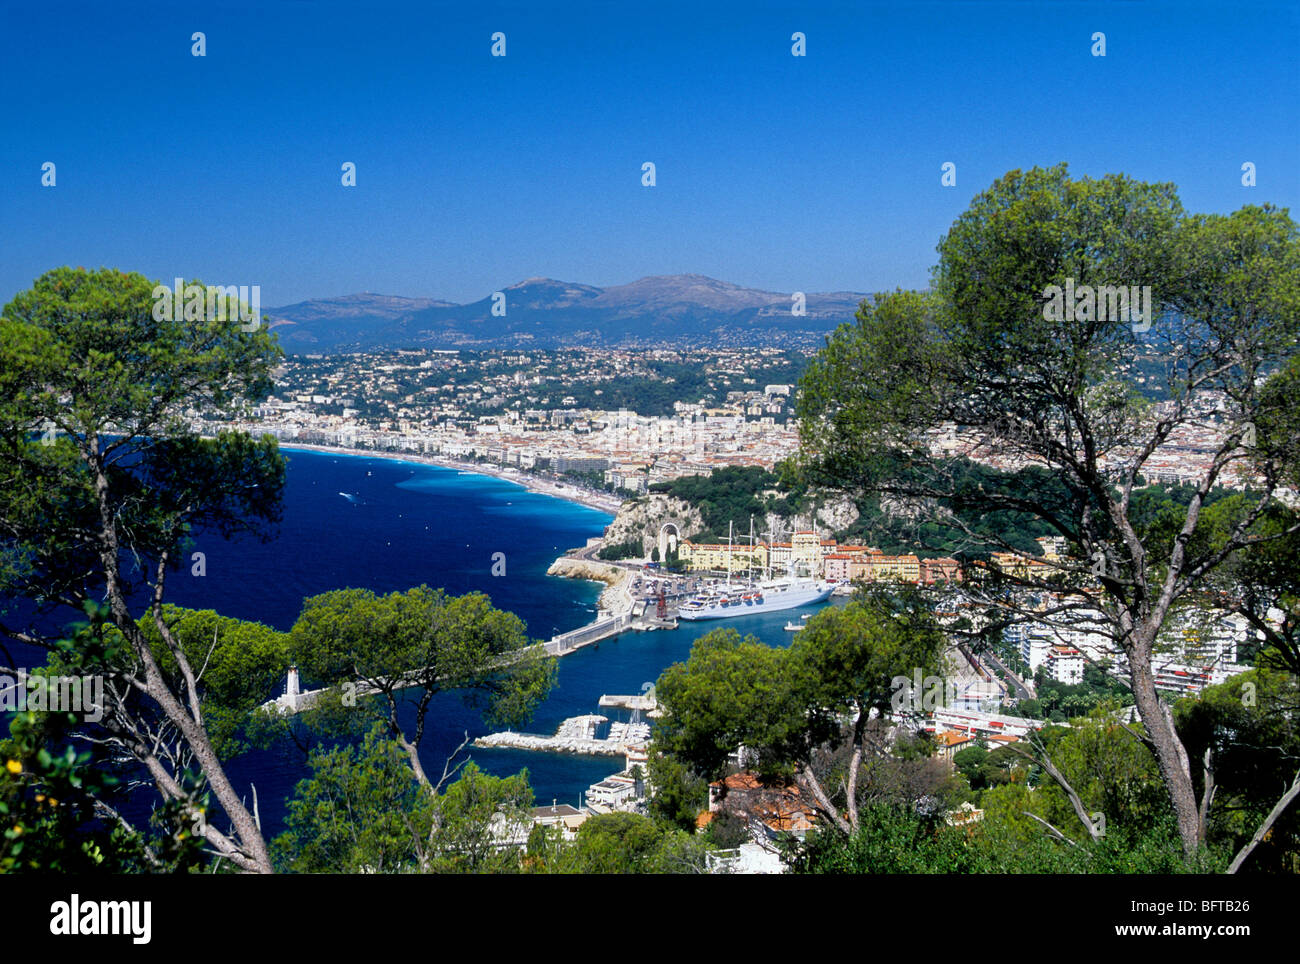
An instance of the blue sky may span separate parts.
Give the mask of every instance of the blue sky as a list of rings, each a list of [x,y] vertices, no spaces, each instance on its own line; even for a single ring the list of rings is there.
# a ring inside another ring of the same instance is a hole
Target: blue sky
[[[691,272],[780,291],[874,290],[925,285],[938,238],[978,192],[1008,170],[1067,161],[1074,176],[1116,173],[1177,184],[1187,209],[1218,213],[1265,201],[1300,212],[1300,3],[1021,2],[813,3],[336,3],[268,0],[262,4],[6,3],[0,14],[0,305],[55,265],[111,266],[169,280],[179,274],[221,284],[261,284],[263,307],[359,291],[470,301],[532,275],[609,286],[653,274]],[[506,58],[490,57],[492,32],[506,33]],[[41,164],[56,162],[57,186],[41,187]],[[807,57],[790,56],[794,31],[807,34]],[[357,187],[339,184],[344,161],[357,164]],[[191,34],[206,33],[207,56],[191,57]],[[1090,55],[1094,31],[1106,32],[1106,58]],[[941,187],[940,166],[957,165],[957,186]],[[1257,187],[1240,184],[1245,160],[1257,165]],[[644,161],[656,163],[657,186],[640,185]]]

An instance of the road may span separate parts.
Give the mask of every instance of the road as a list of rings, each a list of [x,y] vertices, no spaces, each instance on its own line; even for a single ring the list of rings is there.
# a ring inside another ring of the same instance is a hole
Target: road
[[[1026,699],[1033,698],[1033,694],[1016,674],[1009,668],[991,651],[987,651],[981,654],[981,658],[987,660],[1004,673],[1007,681],[1012,686],[1017,699]]]

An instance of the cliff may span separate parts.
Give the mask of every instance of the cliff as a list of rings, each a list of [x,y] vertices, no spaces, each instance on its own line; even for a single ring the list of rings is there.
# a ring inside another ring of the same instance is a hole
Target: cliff
[[[624,590],[624,585],[629,575],[627,570],[603,562],[561,557],[548,568],[546,575],[594,581],[605,583],[607,587],[600,595],[598,605],[599,610],[611,612],[621,612],[630,608],[631,598]]]
[[[687,502],[659,493],[652,493],[647,496],[625,503],[609,527],[604,539],[605,545],[616,545],[640,539],[646,557],[657,543],[660,529],[667,521],[678,524],[680,538],[685,539],[702,529],[704,525],[700,512]]]

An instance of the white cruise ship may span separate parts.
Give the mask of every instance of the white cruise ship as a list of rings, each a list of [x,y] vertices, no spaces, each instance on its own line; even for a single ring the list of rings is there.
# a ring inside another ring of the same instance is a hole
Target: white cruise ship
[[[829,598],[836,585],[807,578],[790,577],[782,579],[774,579],[752,584],[719,588],[693,598],[679,608],[678,615],[683,620],[700,620],[737,617],[785,610],[824,601]]]
[[[825,601],[836,588],[836,583],[816,580],[811,575],[798,573],[792,565],[790,574],[783,577],[771,577],[755,583],[751,576],[744,584],[731,585],[729,576],[726,584],[708,588],[679,607],[677,616],[686,620],[699,620],[729,618],[780,611]],[[734,530],[729,525],[728,544],[728,558],[730,561]],[[754,546],[753,524],[751,516],[749,541]]]

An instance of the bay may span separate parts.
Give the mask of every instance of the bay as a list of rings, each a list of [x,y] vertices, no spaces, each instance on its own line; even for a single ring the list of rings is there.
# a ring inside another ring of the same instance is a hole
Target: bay
[[[228,540],[199,532],[193,550],[205,553],[205,576],[192,575],[188,562],[169,577],[168,602],[290,630],[307,597],[342,587],[366,588],[381,594],[425,584],[458,594],[479,590],[524,620],[530,637],[545,639],[592,621],[602,584],[545,575],[556,557],[600,534],[613,516],[490,476],[397,459],[286,449],[288,464],[282,520],[266,542],[249,535]],[[598,707],[600,695],[639,693],[672,663],[686,659],[696,638],[733,621],[683,622],[680,629],[624,633],[561,658],[557,685],[523,730],[550,735],[566,717],[598,712],[612,719],[627,719],[626,712]],[[577,805],[587,786],[623,768],[623,759],[470,747],[465,754],[485,771],[502,777],[526,769],[538,805],[556,800]],[[253,750],[227,763],[228,774],[251,806],[255,789],[264,832],[271,838],[282,830],[288,800],[298,782],[310,774],[303,753],[291,744],[268,750]],[[435,780],[448,756],[465,739],[490,732],[477,711],[451,692],[437,695],[430,708],[420,757]],[[773,645],[788,645],[791,636],[782,629],[798,610],[735,619],[735,628]],[[505,553],[505,575],[492,576],[493,555]],[[409,707],[404,719],[409,733],[415,716]]]

